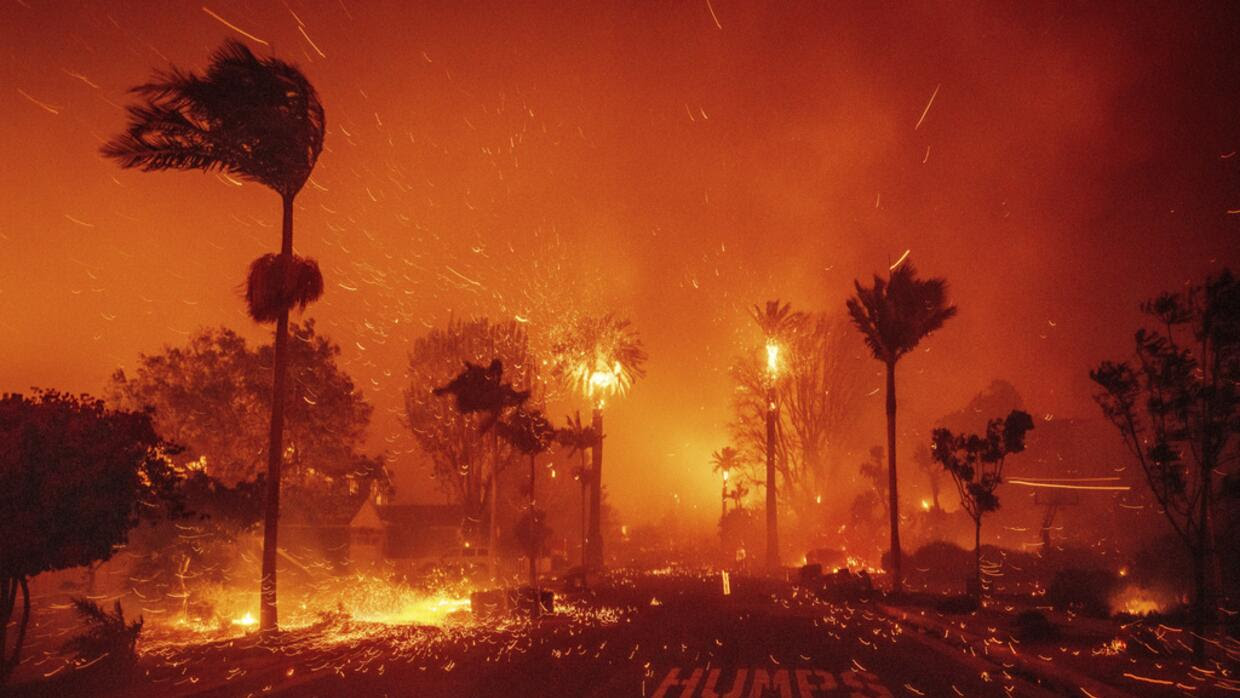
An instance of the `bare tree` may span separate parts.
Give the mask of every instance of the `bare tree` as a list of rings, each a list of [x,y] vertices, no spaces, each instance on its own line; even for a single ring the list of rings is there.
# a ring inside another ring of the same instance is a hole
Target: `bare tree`
[[[780,410],[776,424],[775,469],[786,492],[783,499],[803,521],[808,519],[817,500],[840,476],[843,448],[858,419],[865,369],[863,345],[844,317],[810,313],[799,323],[798,330],[787,337],[781,378],[776,385],[776,400]],[[750,354],[738,358],[731,371],[736,387],[730,431],[745,464],[762,463],[765,451],[766,380],[765,366],[761,358]],[[746,468],[751,480],[761,484],[765,477]]]

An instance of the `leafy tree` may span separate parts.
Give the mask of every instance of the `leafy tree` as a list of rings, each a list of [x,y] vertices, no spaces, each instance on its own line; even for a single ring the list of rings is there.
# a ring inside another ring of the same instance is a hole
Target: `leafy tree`
[[[277,628],[276,567],[286,374],[288,363],[288,313],[295,305],[303,308],[322,294],[323,280],[316,262],[293,253],[293,201],[310,176],[324,145],[325,113],[314,88],[299,68],[275,58],[260,59],[239,41],[228,41],[214,53],[204,75],[172,69],[157,73],[153,81],[132,89],[143,101],[128,108],[129,129],[105,144],[101,153],[120,162],[123,167],[150,171],[199,169],[205,171],[220,170],[269,187],[281,197],[283,214],[281,252],[262,256],[251,264],[246,295],[250,316],[259,323],[276,322],[269,441],[262,572],[261,628],[266,632]]]
[[[273,352],[270,344],[254,348],[230,329],[203,329],[183,347],[166,347],[158,354],[141,355],[131,375],[120,369],[111,378],[111,402],[130,409],[153,407],[156,429],[186,448],[175,460],[188,471],[201,471],[219,484],[203,483],[197,501],[209,513],[223,513],[207,501],[210,493],[252,482],[264,474],[267,457]],[[362,453],[373,408],[338,364],[340,347],[318,333],[313,319],[290,327],[293,339],[287,351],[291,360],[282,469],[285,493],[285,520],[345,525],[364,502],[373,485],[387,489],[390,485],[382,460]]]
[[[0,396],[0,464],[0,520],[4,521],[5,541],[0,550],[0,681],[7,679],[19,661],[30,613],[28,578],[43,572],[81,566],[110,558],[143,516],[168,504],[174,512],[179,511],[175,489],[179,477],[167,457],[178,449],[158,436],[149,412],[108,410],[100,399],[40,390],[29,397],[17,393]],[[19,591],[22,596],[22,610],[11,652],[6,638]]]
[[[455,320],[416,339],[409,353],[408,373],[410,384],[405,393],[405,421],[420,449],[430,461],[433,477],[443,492],[462,505],[466,518],[466,537],[471,536],[489,508],[494,512],[492,493],[499,491],[496,473],[502,473],[519,456],[511,446],[496,440],[494,431],[488,444],[486,424],[495,418],[487,406],[470,404],[468,397],[465,411],[459,410],[457,402],[434,395],[434,387],[447,385],[458,377],[465,363],[481,365],[498,358],[511,383],[532,391],[539,384],[537,365],[529,350],[528,339],[522,326],[517,322],[493,323],[484,318],[464,322]],[[484,468],[485,455],[490,450],[492,467]]]
[[[1215,612],[1210,567],[1216,558],[1215,523],[1223,499],[1235,503],[1240,422],[1240,283],[1229,269],[1179,293],[1165,293],[1141,306],[1157,327],[1138,329],[1134,336],[1135,356],[1127,361],[1104,361],[1089,374],[1102,390],[1095,396],[1105,416],[1118,428],[1127,446],[1145,474],[1149,487],[1172,527],[1191,557],[1194,575],[1194,655],[1203,656],[1205,630]],[[1215,477],[1221,476],[1224,487],[1216,488]]]
[[[845,302],[848,312],[873,356],[886,366],[887,452],[888,458],[893,591],[902,591],[898,490],[896,460],[896,415],[895,368],[900,359],[915,348],[921,340],[939,328],[956,314],[956,307],[947,303],[947,282],[941,278],[919,279],[911,263],[906,262],[890,272],[887,280],[875,275],[872,286],[866,288],[858,280],[855,284],[856,295]]]
[[[800,316],[794,327],[784,331],[779,354],[780,378],[775,384],[777,411],[774,466],[784,492],[784,500],[804,521],[813,510],[818,496],[824,494],[839,477],[840,456],[860,413],[863,374],[860,364],[863,348],[855,334],[848,332],[846,319],[811,312]],[[730,372],[738,389],[734,395],[730,432],[746,463],[764,464],[766,442],[765,423],[768,406],[766,395],[768,379],[765,357],[749,351],[734,362]],[[762,482],[762,474],[751,479]]]
[[[994,491],[1002,482],[1003,467],[1007,456],[1024,451],[1026,434],[1035,427],[1029,413],[1014,409],[1004,418],[994,418],[988,423],[984,435],[970,434],[954,434],[946,428],[935,428],[932,437],[932,455],[952,476],[957,487],[963,509],[969,514],[975,525],[975,593],[981,595],[980,529],[983,515],[999,509],[999,500]]]

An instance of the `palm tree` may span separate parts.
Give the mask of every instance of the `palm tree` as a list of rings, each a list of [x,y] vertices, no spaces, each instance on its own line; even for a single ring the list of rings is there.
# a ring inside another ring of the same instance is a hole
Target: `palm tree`
[[[942,278],[918,279],[911,263],[906,262],[891,272],[886,280],[876,275],[872,287],[864,287],[859,281],[855,282],[856,295],[846,303],[851,319],[863,336],[874,357],[886,365],[886,392],[889,516],[890,520],[893,590],[899,593],[902,589],[896,457],[896,413],[895,368],[898,361],[917,346],[920,341],[957,314],[956,307],[947,303],[947,282]]]
[[[104,156],[118,160],[122,167],[149,171],[184,170],[223,171],[270,188],[281,196],[283,216],[281,252],[260,257],[250,266],[246,295],[250,316],[259,323],[276,322],[261,589],[261,630],[270,632],[277,628],[276,585],[277,534],[283,439],[284,386],[287,371],[288,313],[293,306],[303,308],[323,294],[323,280],[316,261],[293,254],[293,201],[310,175],[322,150],[325,128],[325,112],[311,83],[295,66],[274,58],[258,58],[241,42],[228,41],[212,55],[204,75],[172,69],[157,73],[153,81],[131,89],[143,101],[128,107],[128,130],[108,141],[100,150]]]
[[[601,567],[604,560],[603,542],[601,534],[603,409],[607,397],[625,394],[635,380],[644,376],[644,365],[647,355],[629,320],[619,318],[609,313],[599,317],[585,316],[565,325],[561,335],[553,344],[553,374],[593,403],[592,428],[600,437],[592,448],[592,461],[588,547],[586,557],[588,566]]]
[[[574,417],[566,418],[567,426],[556,432],[556,442],[569,449],[570,454],[577,453],[580,459],[580,465],[577,471],[577,477],[581,484],[582,491],[581,497],[582,568],[584,572],[587,564],[586,553],[588,546],[588,533],[586,517],[586,506],[588,494],[592,479],[592,472],[586,466],[585,455],[587,449],[593,450],[601,443],[601,435],[590,425],[583,425],[579,410]]]
[[[778,409],[776,387],[779,345],[804,319],[804,313],[792,312],[790,304],[774,300],[766,303],[764,308],[755,305],[750,314],[765,335],[767,358],[766,437],[766,504],[767,542],[766,561],[768,569],[775,570],[780,565],[777,520],[777,497],[775,447]]]
[[[536,475],[536,457],[548,449],[557,432],[539,409],[528,409],[523,405],[517,405],[508,420],[497,423],[495,430],[517,450],[529,457],[528,513],[525,522],[524,530],[518,532],[526,545],[529,565],[529,582],[533,595],[532,615],[538,616],[542,604],[537,575],[537,559],[545,544],[546,530],[542,513],[537,510],[535,497]]]
[[[726,504],[728,497],[728,482],[731,472],[739,467],[740,463],[739,452],[734,447],[729,446],[716,451],[712,455],[712,472],[722,473],[721,507],[721,518],[726,515]]]

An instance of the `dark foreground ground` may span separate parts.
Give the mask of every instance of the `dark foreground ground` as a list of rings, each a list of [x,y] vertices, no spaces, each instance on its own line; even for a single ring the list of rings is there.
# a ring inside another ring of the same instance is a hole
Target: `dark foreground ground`
[[[1222,695],[1215,686],[1186,687],[1133,682],[1083,687],[1043,680],[988,649],[991,639],[969,649],[938,630],[919,631],[894,619],[889,606],[861,598],[824,601],[786,584],[750,579],[732,579],[731,595],[723,596],[720,576],[706,573],[620,573],[613,574],[592,593],[570,596],[560,612],[539,620],[494,620],[480,623],[466,617],[442,627],[391,626],[326,619],[320,625],[290,632],[268,646],[251,636],[203,644],[149,640],[136,674],[116,680],[71,668],[15,688],[24,696],[117,695],[236,696],[246,695],[381,696],[672,696],[807,698],[811,696],[985,696]],[[1132,670],[1146,676],[1162,666],[1132,662]]]

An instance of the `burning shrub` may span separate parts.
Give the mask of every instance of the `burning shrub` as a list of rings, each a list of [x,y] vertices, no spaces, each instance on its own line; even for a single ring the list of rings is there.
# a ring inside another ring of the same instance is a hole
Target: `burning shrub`
[[[1110,616],[1111,608],[1111,600],[1118,582],[1117,576],[1110,571],[1098,569],[1066,568],[1056,572],[1047,590],[1046,599],[1057,607],[1066,610],[1071,610],[1085,615],[1104,618]]]
[[[95,667],[116,671],[131,669],[137,662],[136,644],[144,622],[141,616],[135,622],[126,622],[120,602],[116,601],[114,610],[110,613],[89,599],[74,597],[72,601],[75,611],[87,625],[84,633],[71,639],[63,646],[64,650],[72,653],[79,664],[94,663]]]

